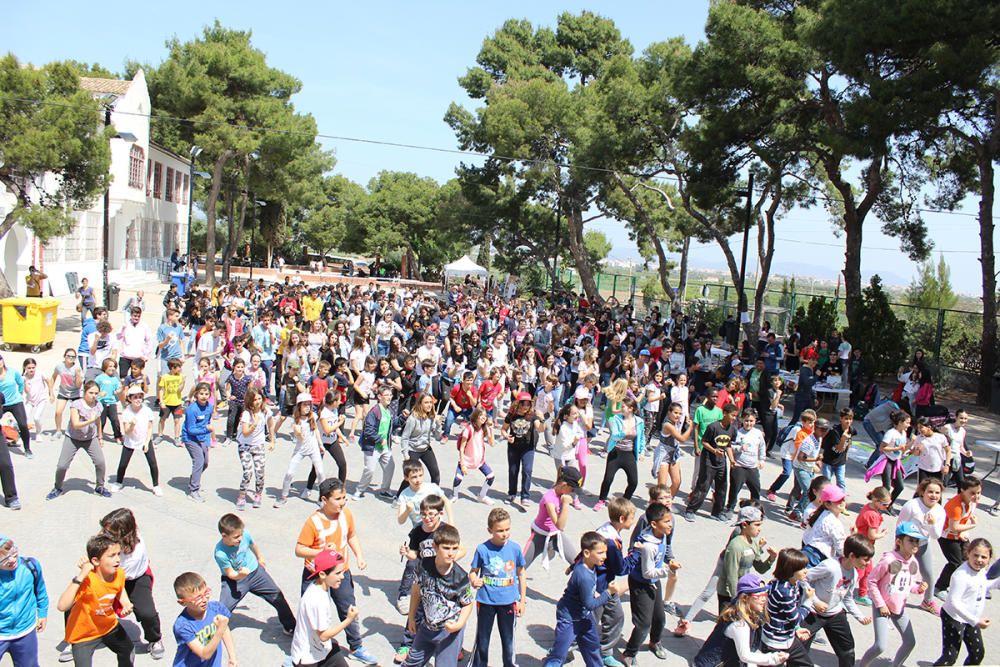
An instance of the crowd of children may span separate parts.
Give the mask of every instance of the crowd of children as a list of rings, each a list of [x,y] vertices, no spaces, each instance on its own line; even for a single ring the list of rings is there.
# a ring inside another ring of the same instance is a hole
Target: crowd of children
[[[136,449],[146,457],[154,495],[162,496],[156,447],[168,441],[190,457],[189,498],[205,503],[202,481],[214,448],[234,445],[241,473],[236,511],[262,507],[267,456],[287,420],[293,449],[273,507],[286,506],[304,460],[311,472],[297,493],[318,503],[299,533],[293,552],[303,563],[299,603],[294,609],[267,570],[267,562],[239,513],[222,515],[214,557],[221,573],[217,601],[202,575],[186,571],[173,581],[181,612],[174,624],[177,665],[236,665],[236,648],[228,624],[233,609],[249,593],[274,607],[296,667],[378,663],[363,641],[352,569],[368,569],[354,513],[346,507],[349,472],[344,447],[358,445],[364,462],[351,497],[359,501],[371,492],[392,501],[408,536],[398,549],[403,566],[395,603],[406,620],[395,661],[409,667],[458,664],[469,622],[474,622],[473,667],[486,666],[496,633],[504,667],[517,664],[515,628],[529,601],[526,571],[540,558],[544,567],[558,557],[569,564],[566,590],[555,605],[555,632],[544,665],[562,665],[574,644],[587,666],[633,665],[642,651],[662,661],[672,658],[667,635],[684,636],[708,601],[716,596],[718,623],[694,660],[695,665],[813,664],[809,654],[821,629],[842,666],[856,663],[856,641],[849,618],[873,627],[874,639],[858,661],[866,666],[887,651],[892,626],[902,638],[893,664],[904,664],[916,643],[906,604],[909,593],[921,594],[919,608],[941,617],[941,664],[953,664],[963,642],[971,665],[983,661],[984,594],[999,584],[989,541],[972,535],[982,486],[977,477],[953,472],[968,450],[961,424],[940,435],[930,420],[894,411],[890,428],[879,434],[865,480],[879,479],[853,525],[847,524],[845,469],[855,433],[851,408],[840,411],[837,425],[819,417],[800,394],[818,365],[804,353],[791,424],[779,433],[782,347],[768,337],[756,358],[713,354],[709,335],[677,315],[662,323],[633,319],[625,308],[598,310],[496,300],[452,291],[440,306],[419,293],[344,287],[265,286],[261,283],[190,299],[183,315],[171,307],[153,335],[138,312],[115,335],[101,306],[86,320],[79,350],[68,350],[49,379],[29,359],[21,373],[0,364],[0,391],[20,427],[25,456],[40,433],[46,394],[55,405],[55,436],[63,438],[50,501],[63,495],[67,469],[80,449],[94,462],[98,496],[120,492]],[[134,613],[153,659],[165,657],[148,553],[131,511],[122,507],[106,516],[55,607],[66,614],[63,659],[90,666],[96,648],[107,646],[121,665],[133,664],[133,646],[118,620]],[[47,626],[48,598],[39,562],[19,555],[14,540],[0,535],[0,657],[10,652],[16,666],[38,664],[37,634]],[[694,469],[682,516],[692,523],[710,496],[713,519],[736,524],[721,548],[707,586],[683,614],[673,597],[682,563],[675,558],[673,505],[682,487],[681,457],[691,453]],[[452,515],[467,476],[476,471],[478,503],[493,505],[497,445],[507,448],[507,507],[525,512],[531,505],[536,451],[550,454],[556,481],[537,497],[537,513],[522,545],[512,540],[510,511],[496,506],[485,515],[486,540],[467,550]],[[608,520],[574,541],[566,531],[572,514],[582,508],[592,442],[605,463],[594,510],[607,512]],[[794,483],[781,518],[802,529],[800,544],[777,550],[763,535],[767,507],[790,478]],[[905,488],[904,458],[918,458],[918,487],[891,527],[881,526]],[[115,481],[107,481],[103,441],[106,421],[121,449]],[[783,472],[762,495],[760,472],[773,449],[780,451]],[[457,467],[446,490],[436,452],[445,444],[457,448]],[[6,505],[19,510],[11,468],[0,466]],[[633,502],[649,458],[649,502],[641,513]],[[160,369],[151,393],[145,365],[155,359]],[[878,555],[875,543],[891,532],[894,548]],[[623,494],[612,494],[618,472],[626,473]],[[337,475],[326,475],[323,453],[335,460]],[[947,482],[958,483],[958,494],[945,500]],[[401,454],[403,483],[393,480]],[[189,391],[184,366],[195,373]],[[667,615],[679,617],[669,632]]]

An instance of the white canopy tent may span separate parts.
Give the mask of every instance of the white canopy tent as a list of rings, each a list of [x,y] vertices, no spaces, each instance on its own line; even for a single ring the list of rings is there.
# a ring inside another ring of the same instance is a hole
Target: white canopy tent
[[[452,278],[463,279],[467,275],[479,276],[485,278],[489,275],[488,270],[480,266],[466,255],[461,258],[444,266],[444,272],[446,285]]]

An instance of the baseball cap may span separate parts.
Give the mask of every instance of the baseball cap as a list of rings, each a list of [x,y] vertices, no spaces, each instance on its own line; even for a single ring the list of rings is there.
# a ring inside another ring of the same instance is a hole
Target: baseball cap
[[[560,471],[560,480],[569,484],[572,486],[580,486],[582,478],[580,472],[575,468],[568,466],[563,466]]]
[[[845,498],[846,496],[843,490],[836,484],[829,484],[824,487],[820,494],[820,502],[839,502]]]
[[[815,423],[814,428],[818,430],[830,430],[831,426],[830,421],[824,418],[818,418]]]
[[[741,524],[746,523],[751,523],[763,520],[763,511],[758,507],[750,505],[740,508],[737,523]]]
[[[142,386],[138,384],[134,384],[127,390],[127,396],[138,395],[144,395],[144,392]]]
[[[590,399],[591,395],[589,391],[584,387],[581,386],[576,388],[574,395],[574,399],[579,400]]]
[[[338,552],[331,550],[323,550],[313,558],[314,571],[310,574],[308,578],[314,578],[319,572],[323,572],[331,569],[345,562],[343,556]]]
[[[644,348],[640,350],[639,355],[640,356],[650,356],[650,352],[649,349]]]
[[[755,573],[748,573],[739,578],[736,593],[737,598],[742,595],[760,593],[767,590],[767,586],[759,575]]]
[[[531,401],[532,399],[531,395],[527,392],[522,392],[516,393],[515,400],[518,401]]]
[[[312,395],[308,392],[302,392],[297,395],[296,403],[308,402],[312,403]]]
[[[914,522],[904,521],[897,525],[895,534],[897,537],[904,536],[908,536],[917,539],[926,539],[926,537],[920,530]]]

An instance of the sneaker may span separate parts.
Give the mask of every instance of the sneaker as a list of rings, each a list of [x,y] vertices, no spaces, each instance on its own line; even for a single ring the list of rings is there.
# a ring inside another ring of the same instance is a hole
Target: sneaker
[[[350,496],[354,500],[360,500],[364,498],[366,494],[362,491],[356,491]]]
[[[253,496],[252,504],[253,508],[260,508],[262,505],[262,493],[258,493]]]
[[[282,627],[282,633],[286,636],[292,636],[294,633],[295,627],[289,628]]]
[[[690,522],[694,522],[695,520],[695,513],[690,511],[686,511],[683,515],[683,517],[686,521]]]
[[[657,643],[650,643],[649,649],[658,659],[662,660],[666,660],[671,654],[661,644]]]
[[[310,489],[306,486],[304,486],[299,494],[299,498],[308,500],[309,497],[311,493],[311,489]]]
[[[521,498],[520,504],[524,507],[529,507],[533,504],[531,499],[527,496],[525,496]]]
[[[62,649],[60,653],[58,658],[58,662],[62,663],[66,663],[73,662],[72,645],[68,645]]]
[[[376,493],[379,497],[391,500],[395,498],[395,494],[391,491],[387,489],[381,489]]]
[[[583,506],[581,502],[578,498],[575,497],[572,503],[572,507],[577,510],[582,510]]]
[[[634,657],[628,656],[623,655],[621,661],[622,664],[626,667],[631,667],[635,664],[634,661],[635,661]]]
[[[947,598],[947,591],[945,590],[936,590],[933,596],[939,600],[945,601]]]
[[[766,497],[769,502],[776,502],[777,500],[777,496],[776,494],[772,492],[768,492]]]
[[[394,664],[402,664],[406,659],[408,655],[409,651],[409,647],[405,647],[401,646],[401,647],[397,649],[393,660]]]
[[[410,600],[409,596],[400,596],[397,600],[395,604],[396,609],[402,616],[407,616],[409,612]]]
[[[505,500],[505,504],[510,505],[514,505],[516,502],[516,497],[512,495],[509,495]]]
[[[158,486],[153,486],[152,491],[153,495],[158,497],[162,497],[163,495],[163,491],[161,487],[157,485]]]
[[[624,663],[616,659],[613,655],[609,655],[602,658],[602,662],[605,667],[624,667]]]
[[[99,487],[95,487],[94,492],[95,494],[106,498],[110,498],[112,494],[106,487],[102,486],[97,486]]]
[[[723,511],[720,515],[720,520],[726,522],[732,520],[733,512],[727,509]]]
[[[236,509],[239,511],[244,511],[247,506],[247,501],[245,493],[240,493],[236,501]]]
[[[866,606],[871,606],[872,602],[870,598],[866,596],[862,596],[855,594],[854,601],[858,604]]]
[[[378,665],[378,660],[362,646],[360,646],[348,655],[349,658],[365,665]]]
[[[931,613],[936,616],[940,616],[941,610],[941,606],[934,599],[920,603],[920,608]]]
[[[29,451],[25,451],[25,458],[30,460],[34,458],[34,454],[32,451],[28,450]]]
[[[477,497],[477,501],[483,504],[488,505],[493,505],[494,501],[487,496],[483,495],[484,496],[479,496]]]
[[[203,503],[205,502],[205,498],[201,495],[199,491],[191,491],[188,495],[189,499],[194,502]]]
[[[159,660],[163,658],[165,654],[165,649],[163,645],[162,641],[157,641],[149,644],[148,650],[151,657],[155,660]]]
[[[801,521],[801,515],[797,511],[793,510],[788,513],[787,517],[790,521],[799,522]]]
[[[7,508],[14,511],[21,510],[22,506],[18,498],[14,497],[7,502]]]
[[[673,601],[668,601],[664,603],[664,612],[669,615],[678,616],[678,618],[681,614],[680,609],[677,604]]]
[[[46,496],[46,500],[53,500],[61,496],[64,492],[62,489],[53,488]],[[72,656],[70,652],[70,656],[69,660],[72,660]]]
[[[122,486],[117,483],[113,483],[109,482],[105,487],[112,493],[117,493],[122,490]]]
[[[593,509],[594,509],[595,512],[599,512],[603,510],[606,506],[606,502],[603,500],[599,500],[595,505]]]
[[[712,513],[711,518],[719,522],[726,523],[728,520],[725,512],[716,515]]]
[[[688,631],[689,627],[688,621],[681,619],[678,623],[677,627],[672,631],[672,634],[677,637],[682,637],[686,635]]]
[[[285,505],[288,500],[286,496],[282,496],[275,500],[273,504],[273,508],[279,508]]]

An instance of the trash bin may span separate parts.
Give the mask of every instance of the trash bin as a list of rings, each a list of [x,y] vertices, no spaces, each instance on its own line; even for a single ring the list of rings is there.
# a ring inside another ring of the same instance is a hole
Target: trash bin
[[[993,375],[991,387],[990,410],[996,414],[1000,414],[1000,373]]]
[[[178,295],[183,297],[187,291],[188,283],[188,275],[186,271],[175,271],[170,273],[170,282],[177,287],[177,291]]]
[[[116,283],[109,283],[108,287],[107,302],[104,306],[111,312],[118,311],[119,305],[120,285]]]
[[[57,314],[60,300],[53,298],[30,298],[14,297],[1,300],[3,332],[3,350],[9,350],[11,345],[31,346],[32,353],[39,353],[43,347],[50,349],[56,332]]]

